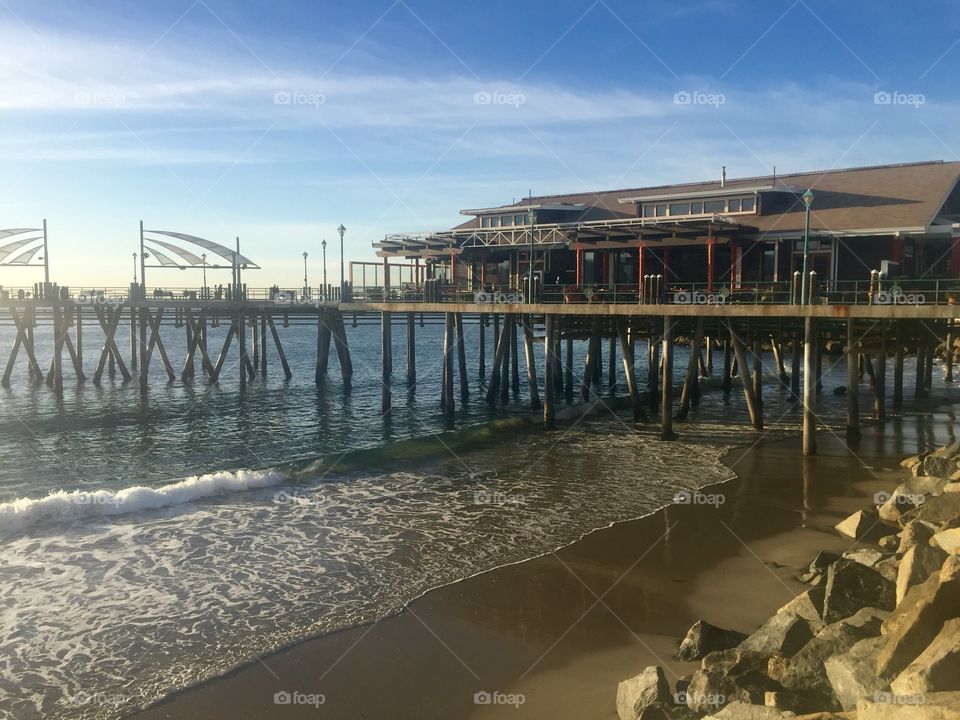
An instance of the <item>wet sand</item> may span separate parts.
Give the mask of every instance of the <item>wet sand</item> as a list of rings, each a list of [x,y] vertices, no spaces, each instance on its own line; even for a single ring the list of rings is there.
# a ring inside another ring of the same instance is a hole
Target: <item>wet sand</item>
[[[672,659],[680,638],[697,619],[749,633],[806,587],[794,577],[821,548],[841,552],[856,545],[835,533],[833,525],[868,502],[879,489],[892,489],[902,475],[898,460],[922,447],[949,442],[953,424],[942,415],[889,421],[883,431],[868,426],[852,453],[837,435],[821,431],[819,455],[803,460],[797,439],[767,442],[732,451],[724,461],[738,473],[737,479],[701,491],[724,498],[722,504],[675,505],[644,518],[600,530],[555,553],[496,570],[427,593],[394,618],[312,640],[262,659],[225,677],[191,688],[136,716],[139,720],[205,718],[486,718],[615,719],[616,683],[652,664],[664,665],[671,683],[697,666]],[[323,704],[277,705],[276,693],[323,695]],[[514,704],[476,704],[476,693],[501,693],[498,700]]]

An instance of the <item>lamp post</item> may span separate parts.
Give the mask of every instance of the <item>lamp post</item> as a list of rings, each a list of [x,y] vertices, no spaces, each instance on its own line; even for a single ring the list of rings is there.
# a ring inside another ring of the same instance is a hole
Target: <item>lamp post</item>
[[[528,305],[534,302],[533,292],[534,262],[534,225],[536,221],[536,214],[535,210],[531,209],[528,214],[530,229],[529,238],[530,242],[529,247],[529,257],[527,297]]]
[[[202,262],[203,279],[202,298],[206,299],[208,295],[207,291],[206,268],[206,260],[207,256],[204,252],[201,256]]]
[[[808,304],[807,290],[808,270],[808,262],[810,231],[810,220],[811,208],[814,197],[814,193],[808,188],[802,196],[805,206],[805,226],[803,248],[803,255],[801,285],[801,304]]]
[[[303,296],[305,299],[308,295],[308,290],[309,288],[307,274],[307,262],[308,254],[306,251],[302,253],[304,264],[304,283]]]
[[[324,238],[321,243],[322,251],[323,279],[323,288],[322,299],[325,301],[327,298],[327,276],[326,253],[327,242]]]
[[[337,228],[340,238],[340,249],[341,281],[340,285],[341,289],[342,294],[345,283],[344,260],[344,253],[343,238],[346,230],[345,226],[342,224]]]
[[[137,284],[138,275],[137,274],[137,259],[138,255],[135,251],[133,254],[132,252],[133,262],[133,267],[134,271],[133,276],[133,284]]]

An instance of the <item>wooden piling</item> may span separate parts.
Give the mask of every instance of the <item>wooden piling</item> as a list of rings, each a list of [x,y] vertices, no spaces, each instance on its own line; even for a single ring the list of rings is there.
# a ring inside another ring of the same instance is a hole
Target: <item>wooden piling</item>
[[[461,397],[464,402],[469,396],[469,381],[467,375],[467,365],[466,361],[464,332],[462,314],[460,313],[454,313],[454,322],[456,337],[456,345]]]
[[[743,342],[729,322],[728,327],[734,352],[738,366],[741,370],[739,374],[752,426],[757,430],[763,430],[762,410],[755,394],[755,386],[747,369],[746,354]]]
[[[409,311],[406,316],[406,381],[411,387],[416,385],[416,375],[417,377],[416,364],[415,324],[415,313]]]
[[[625,380],[627,389],[631,402],[632,411],[634,420],[639,420],[642,416],[642,412],[639,393],[636,380],[634,363],[632,361],[632,356],[630,342],[627,331],[625,318],[618,318],[617,325],[617,331],[618,337],[621,347],[621,351]]]
[[[511,319],[510,341],[511,345],[510,351],[511,357],[511,387],[514,394],[518,393],[520,388],[519,371],[519,363],[518,365],[519,352],[517,332],[517,328],[515,320],[515,315]]]
[[[130,325],[129,326],[130,350],[130,368],[137,371],[138,365],[137,356],[138,358],[137,348],[138,344],[137,335],[137,310],[131,305],[129,312]]]
[[[875,419],[882,421],[886,419],[885,395],[886,381],[886,329],[884,321],[880,321],[881,336],[880,341],[880,348],[876,358],[876,377],[874,405],[874,415]]]
[[[555,409],[554,405],[555,389],[551,382],[546,381],[544,385],[543,420],[545,429],[555,429]],[[545,349],[554,347],[556,315],[548,314],[545,318]],[[548,350],[545,354],[545,378],[549,378],[554,369],[553,365],[556,361],[556,355]]]
[[[381,366],[382,374],[381,378],[382,392],[381,415],[386,416],[390,414],[392,398],[391,391],[392,345],[392,321],[390,312],[384,310],[381,314]]]
[[[611,394],[614,393],[616,385],[616,346],[618,339],[615,335],[611,335],[608,342],[608,389]]]
[[[677,419],[685,419],[688,415],[694,390],[694,386],[698,383],[700,348],[703,341],[704,325],[704,318],[697,318],[694,335],[689,348],[690,352],[686,373],[681,394],[680,406],[677,415]]]
[[[904,368],[905,344],[902,336],[903,332],[903,322],[897,321],[895,325],[895,348],[894,371],[893,406],[894,410],[898,412],[902,409],[903,399],[903,390]]]
[[[342,378],[346,389],[350,389],[353,371],[352,363],[350,355],[342,313],[338,309],[331,312],[331,318],[333,325],[332,334],[337,353],[341,371]]]
[[[536,370],[536,361],[534,351],[534,340],[531,315],[523,315],[524,350],[531,411],[539,410],[541,404],[539,394]],[[551,386],[550,375],[547,371],[547,366],[551,363],[545,363],[545,393],[547,386]],[[545,357],[550,357],[552,350],[547,338],[545,338]]]
[[[730,392],[732,389],[732,348],[730,338],[724,338],[723,345],[723,369],[722,388],[724,392]]]
[[[486,374],[486,336],[487,314],[481,312],[479,321],[478,374],[481,379],[485,378]]]
[[[657,409],[659,398],[659,339],[651,332],[648,341],[648,399],[651,409]]]
[[[574,392],[573,389],[573,339],[568,336],[565,340],[564,384],[565,396],[568,403],[572,402]]]
[[[486,395],[486,402],[490,404],[494,403],[499,392],[505,357],[509,346],[506,336],[507,330],[507,323],[505,322],[494,342],[495,353]],[[499,325],[497,316],[495,314],[494,319],[495,326]]]
[[[947,333],[945,337],[944,348],[944,358],[945,370],[944,381],[951,384],[954,380],[953,374],[954,362],[954,337],[952,329],[953,325],[953,319],[947,321]]]
[[[917,344],[916,355],[915,389],[914,394],[915,398],[922,397],[925,385],[925,378],[926,360],[925,356],[926,348],[926,343],[924,339],[920,339]],[[921,332],[925,331],[921,328]]]
[[[790,387],[791,396],[796,400],[800,399],[801,361],[801,340],[799,331],[795,331],[793,337],[791,348],[792,355],[791,360]]]
[[[859,384],[858,361],[859,352],[855,329],[855,322],[852,318],[847,320],[846,358],[847,364],[847,402],[846,437],[850,440],[860,437],[859,406]]]
[[[280,340],[279,335],[271,315],[267,312],[267,321],[275,347],[287,380],[291,379],[292,375],[285,353]],[[229,332],[228,337],[229,340]]]
[[[763,370],[762,351],[762,344],[759,339],[755,339],[752,344],[753,366],[752,377],[755,397],[758,408],[762,411],[763,402],[762,385]]]
[[[933,366],[935,351],[935,346],[933,342],[928,340],[926,345],[925,356],[924,389],[928,390],[932,389]]]
[[[662,351],[663,357],[663,374],[661,384],[662,389],[661,406],[661,428],[660,439],[664,441],[676,440],[678,436],[673,430],[673,410],[672,406],[673,390],[673,361],[674,357],[673,328],[673,319],[665,314],[663,321]]]

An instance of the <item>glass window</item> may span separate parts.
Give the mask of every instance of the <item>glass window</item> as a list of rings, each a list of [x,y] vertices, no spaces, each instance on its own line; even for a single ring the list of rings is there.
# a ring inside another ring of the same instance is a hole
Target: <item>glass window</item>
[[[660,204],[656,206],[655,211],[657,217],[665,217],[667,214],[667,204]]]
[[[514,225],[522,225],[526,224],[525,216],[523,215],[515,215],[514,218]]]
[[[491,215],[490,220],[491,227],[498,227],[499,225],[500,218],[497,216],[492,216]]]
[[[669,214],[672,216],[679,216],[686,215],[690,214],[690,203],[674,203],[669,205]]]
[[[704,202],[704,212],[709,213],[725,212],[726,204],[726,200],[712,200]]]
[[[490,225],[490,218],[486,216],[482,216],[484,217],[481,217],[481,227],[489,227]]]
[[[643,217],[654,217],[654,205],[643,205]]]
[[[742,201],[742,210],[752,212],[755,210],[755,198],[744,198]]]
[[[501,218],[501,225],[505,226],[509,226],[513,224],[513,215],[508,215]]]
[[[691,202],[691,214],[703,214],[703,201]]]
[[[737,198],[733,198],[729,200],[729,212],[741,212],[741,199]]]

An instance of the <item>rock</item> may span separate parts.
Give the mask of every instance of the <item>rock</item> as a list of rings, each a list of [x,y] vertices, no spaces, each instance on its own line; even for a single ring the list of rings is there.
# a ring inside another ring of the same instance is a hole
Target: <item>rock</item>
[[[879,634],[882,622],[888,614],[875,608],[864,608],[852,616],[841,621],[828,625],[791,658],[773,657],[768,661],[768,672],[771,679],[797,694],[818,702],[822,709],[841,710],[840,705],[824,668],[824,663],[827,658],[843,654],[859,641]]]
[[[866,536],[875,525],[878,519],[877,512],[867,509],[858,511],[854,513],[844,520],[836,525],[835,528],[839,533],[853,539],[860,539]]]
[[[896,585],[876,571],[854,561],[842,559],[831,565],[828,571],[824,605],[824,623],[830,624],[852,615],[862,608],[871,607],[892,611],[896,605]]]
[[[824,665],[827,677],[837,699],[844,710],[856,709],[858,698],[884,690],[887,684],[876,675],[876,658],[886,641],[881,636],[858,641],[845,653],[825,658]]]
[[[816,703],[789,690],[774,690],[765,693],[765,700],[764,704],[768,707],[774,708],[782,712],[803,713],[814,711],[816,708]]]
[[[732,630],[726,630],[712,625],[703,620],[698,620],[688,631],[680,646],[676,656],[679,660],[686,661],[699,660],[711,652],[733,648],[740,644],[747,636]]]
[[[880,519],[890,523],[897,523],[902,515],[924,504],[928,496],[939,494],[947,481],[937,477],[914,477],[899,485],[892,493],[882,491],[875,494],[875,501],[879,505],[878,512]]]
[[[838,713],[832,712],[815,712],[810,714],[798,715],[793,718],[793,720],[857,720],[857,715],[855,711],[850,712],[842,712]]]
[[[808,622],[798,614],[793,612],[778,612],[740,644],[739,649],[746,652],[753,652],[768,656],[776,654],[781,654],[789,657],[795,653],[813,637],[813,633]]]
[[[840,559],[840,555],[827,551],[820,551],[810,563],[807,568],[811,571],[825,571],[833,563]]]
[[[822,618],[825,589],[822,585],[810,589],[802,593],[778,610],[777,613],[795,613],[807,621],[813,634],[818,633],[825,625]]]
[[[697,715],[691,711],[684,705],[674,701],[670,702],[657,701],[646,707],[638,717],[638,720],[697,720]]]
[[[950,493],[936,496],[929,496],[925,502],[915,509],[901,515],[900,521],[922,520],[937,526],[954,522],[960,519],[960,493]]]
[[[919,520],[914,520],[905,525],[900,535],[900,544],[897,552],[902,555],[911,547],[916,544],[927,545],[930,539],[936,531],[936,526]]]
[[[884,558],[884,554],[876,549],[870,548],[862,548],[857,550],[848,551],[843,554],[843,558],[856,561],[868,567],[873,567]]]
[[[934,573],[925,581],[910,588],[897,608],[884,622],[881,630],[887,642],[877,658],[877,673],[888,680],[899,674],[926,649],[940,631],[946,621],[955,617],[960,607],[960,556],[950,555],[938,574]]]
[[[749,703],[762,703],[768,690],[781,689],[778,684],[768,678],[765,673],[767,662],[766,656],[737,648],[732,650],[720,651],[708,654],[702,661],[702,669],[694,674],[686,691],[686,703],[691,710],[701,713],[713,712],[725,703],[737,700]]]
[[[884,551],[889,553],[896,552],[899,546],[900,540],[900,536],[896,534],[893,534],[882,537],[878,542],[879,547]]]
[[[955,493],[960,492],[960,482],[952,481],[944,485],[942,489],[942,493]],[[954,475],[960,473],[959,469]],[[951,477],[952,480],[957,480],[951,476]]]
[[[938,572],[942,564],[946,558],[946,554],[939,548],[921,545],[915,545],[909,549],[900,562],[896,585],[896,599],[897,605],[902,601],[908,589],[924,581],[934,572]]]
[[[935,534],[930,540],[930,544],[946,553],[956,555],[960,554],[960,528],[950,528]]]
[[[704,717],[703,720],[780,720],[786,716],[779,710],[761,705],[747,703],[739,701],[736,701],[731,703],[718,712]]]
[[[901,461],[900,466],[906,469],[911,470],[915,467],[921,464],[923,459],[928,453],[922,453],[914,456],[910,456]]]
[[[922,694],[943,691],[960,691],[960,619],[955,619],[945,622],[941,630],[927,648],[890,683],[890,689],[897,695]]]
[[[619,683],[617,694],[617,711],[621,720],[636,720],[640,717],[644,709],[656,702],[670,702],[671,698],[669,686],[661,666],[649,666],[637,676],[630,678]]]
[[[896,583],[899,570],[900,561],[895,557],[889,557],[879,562],[874,568],[878,573],[891,582]]]
[[[960,716],[960,692],[944,692],[940,693],[931,693],[922,697],[908,696],[902,698],[894,696],[890,693],[882,693],[872,698],[863,698],[858,702],[857,713],[857,720],[957,720]]]
[[[939,448],[922,459],[922,474],[930,476],[945,476],[955,472],[958,468],[958,459],[960,459],[960,442]]]

